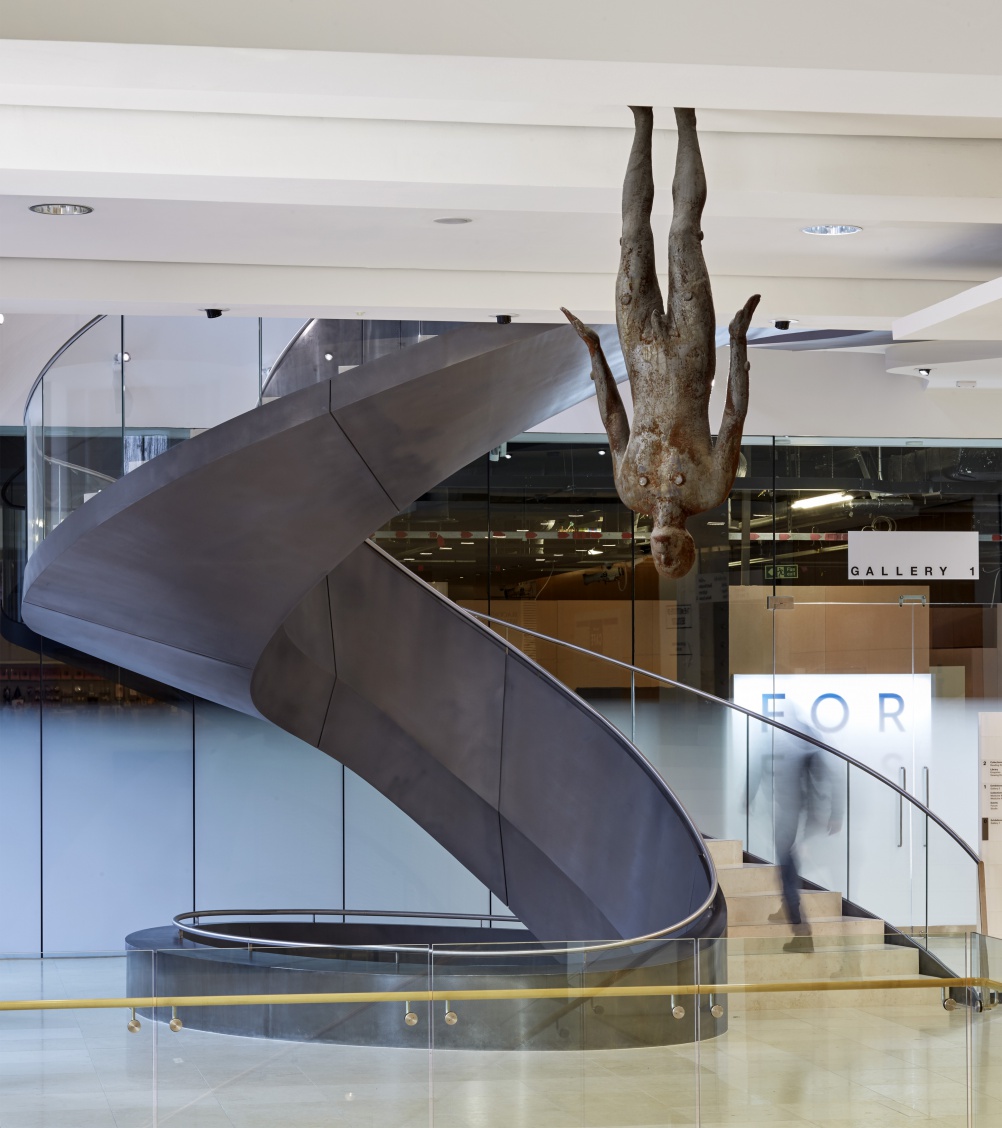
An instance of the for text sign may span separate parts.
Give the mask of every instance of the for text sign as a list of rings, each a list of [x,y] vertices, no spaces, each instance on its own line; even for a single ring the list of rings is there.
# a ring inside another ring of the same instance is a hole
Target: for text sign
[[[977,532],[919,532],[849,531],[848,536],[848,575],[850,580],[886,579],[919,581],[972,579],[977,578],[979,565],[978,536]]]

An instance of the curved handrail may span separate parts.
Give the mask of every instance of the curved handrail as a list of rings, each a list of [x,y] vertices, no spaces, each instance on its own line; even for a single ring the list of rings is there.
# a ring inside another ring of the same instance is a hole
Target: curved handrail
[[[980,866],[981,860],[978,854],[947,824],[918,799],[877,771],[846,753],[829,745],[807,733],[793,728],[750,709],[707,692],[641,668],[570,643],[480,612],[465,609],[470,615],[572,650],[681,690],[726,707],[769,725],[835,756],[873,777],[907,800],[923,814],[934,822]]]
[[[397,918],[478,921],[521,923],[510,915],[471,914],[393,910],[305,909],[260,909],[228,910],[218,909],[179,913],[172,918],[172,922],[181,931],[206,938],[233,941],[266,947],[301,948],[336,948],[348,950],[424,950],[427,945],[335,945],[312,942],[286,941],[237,936],[200,927],[197,920],[204,917],[310,916],[314,918],[318,916],[347,917],[393,917]]]
[[[263,398],[274,376],[288,354],[300,339],[319,319],[311,318],[302,325],[283,348],[270,368],[268,378],[262,387],[261,392]]]
[[[56,362],[79,338],[101,321],[105,319],[107,315],[97,315],[79,329],[70,337],[66,340],[45,364],[31,386],[27,395],[23,415],[23,420],[26,426],[28,410],[35,392],[47,373]]]
[[[171,921],[179,930],[194,935],[266,948],[309,948],[354,951],[425,951],[428,945],[407,944],[357,945],[291,941],[237,936],[183,923],[189,919],[212,916],[292,916],[296,915],[363,916],[451,920],[492,921],[521,924],[515,917],[509,916],[392,910],[304,909],[253,909],[249,910],[207,910],[178,913]],[[681,922],[666,929],[645,936],[590,944],[569,943],[562,947],[518,949],[508,948],[492,948],[486,945],[476,945],[476,955],[488,958],[504,955],[513,957],[563,955],[609,951],[671,937],[669,935],[691,923],[710,908],[718,893],[718,884],[715,877],[710,896],[698,910]],[[436,948],[437,954],[456,956],[472,954],[467,949],[455,950]]]

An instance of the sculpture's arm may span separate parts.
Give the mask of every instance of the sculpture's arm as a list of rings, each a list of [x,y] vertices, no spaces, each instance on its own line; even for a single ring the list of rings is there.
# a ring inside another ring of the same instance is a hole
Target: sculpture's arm
[[[592,378],[595,382],[600,413],[609,440],[611,453],[616,467],[625,454],[629,440],[630,432],[629,422],[615,381],[610,370],[597,333],[562,306],[562,311],[588,348],[592,363]]]
[[[650,219],[654,200],[654,187],[652,163],[653,111],[651,107],[632,107],[635,121],[635,134],[623,187],[621,257],[616,286],[617,318],[621,341],[625,352],[638,346],[653,313],[663,314],[663,301],[656,271],[654,242]]]
[[[730,361],[727,397],[717,440],[713,450],[713,478],[718,496],[717,505],[724,500],[732,485],[738,466],[743,429],[748,403],[748,374],[750,366],[747,357],[747,332],[754,312],[760,300],[760,295],[752,295],[730,323]]]

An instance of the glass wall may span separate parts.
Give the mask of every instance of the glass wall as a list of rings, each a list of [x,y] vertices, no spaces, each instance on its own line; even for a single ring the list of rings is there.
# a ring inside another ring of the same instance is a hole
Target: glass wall
[[[960,444],[926,440],[745,439],[739,475],[726,505],[689,521],[698,551],[696,566],[682,581],[659,578],[649,555],[649,521],[626,510],[617,499],[605,442],[599,437],[531,434],[469,465],[376,533],[379,545],[465,607],[638,666],[806,729],[875,770],[929,806],[976,849],[979,843],[979,717],[1000,711],[999,601],[1002,560],[1002,444]],[[707,834],[741,838],[750,851],[771,860],[782,791],[772,733],[736,731],[727,713],[639,676],[631,689],[629,673],[514,631],[508,637],[630,735],[667,778]],[[830,773],[840,808],[852,807],[855,830],[805,834],[801,845],[805,875],[916,931],[974,920],[967,861],[876,779],[835,766]],[[866,530],[976,532],[981,553],[978,575],[964,581],[852,580],[847,567],[848,532]],[[909,891],[895,901],[891,887]]]
[[[678,582],[658,577],[649,552],[650,523],[619,503],[603,436],[522,435],[459,471],[374,534],[379,545],[463,606],[605,655],[814,731],[929,805],[974,846],[979,842],[978,769],[985,715],[1000,712],[999,602],[1002,565],[1002,443],[864,439],[746,438],[738,477],[725,505],[689,521],[698,552],[692,573]],[[252,803],[251,781],[269,778],[271,749],[287,739],[265,729],[248,739],[218,735],[232,720],[107,670],[90,688],[87,660],[44,650],[17,628],[20,577],[26,550],[107,484],[184,438],[265,400],[449,329],[440,323],[316,321],[305,328],[295,364],[281,356],[300,326],[287,319],[105,318],[69,346],[46,372],[26,412],[28,480],[4,455],[4,688],[11,723],[0,722],[6,779],[17,781],[13,808],[23,840],[39,840],[39,872],[60,853],[41,820],[49,787],[55,812],[74,800],[45,763],[90,733],[89,720],[65,725],[48,709],[79,707],[123,727],[132,692],[171,709],[142,762],[148,793],[161,791],[156,771],[175,772],[164,757],[188,717],[187,755],[197,755],[200,731],[213,741],[202,765],[187,765],[187,787],[213,798],[202,823],[196,809],[176,831],[208,846],[244,817],[239,796]],[[527,636],[512,636],[527,652],[632,736],[676,789],[706,832],[741,837],[750,851],[767,855],[775,835],[777,755],[770,735],[731,732],[727,714],[645,678]],[[969,581],[852,580],[846,564],[848,532],[864,529],[977,533],[981,565]],[[882,871],[915,875],[928,861],[928,828],[902,816],[892,794],[861,777],[844,799],[879,836]],[[334,826],[308,813],[291,836],[302,859],[288,889],[351,899],[348,844],[351,813]],[[845,831],[804,842],[805,863],[815,880],[868,896],[868,854]],[[344,806],[354,785],[340,775],[321,784],[306,754],[276,752],[302,771],[303,786]],[[436,874],[464,910],[481,911],[487,893],[443,862]],[[31,898],[30,863],[0,877],[11,898]],[[223,889],[234,869],[221,844],[218,861],[207,868],[205,889]],[[943,904],[954,873],[945,863],[930,867],[924,878]],[[904,924],[937,925],[920,906],[902,904],[889,911]],[[275,793],[274,818],[292,819],[295,799]],[[359,886],[371,907],[381,907],[363,867]],[[107,771],[122,766],[115,738],[107,740]],[[226,785],[246,745],[243,785]],[[416,858],[409,827],[401,823],[401,853]],[[275,861],[267,888],[281,890],[284,862]],[[734,753],[736,739],[754,749],[752,767]],[[217,824],[209,812],[227,801],[227,821]],[[361,847],[356,855],[371,869],[376,855]],[[198,890],[199,862],[190,861],[190,882]],[[64,857],[84,862],[70,842]]]

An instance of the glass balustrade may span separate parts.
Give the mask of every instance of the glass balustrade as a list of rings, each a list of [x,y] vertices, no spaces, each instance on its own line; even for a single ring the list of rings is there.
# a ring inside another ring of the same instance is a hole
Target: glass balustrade
[[[877,944],[829,945],[808,956],[783,952],[763,937],[582,945],[565,943],[412,945],[405,949],[182,950],[0,960],[0,1089],[4,1128],[58,1125],[117,1128],[123,1125],[314,1125],[508,1128],[749,1124],[860,1126],[906,1124],[913,1128],[996,1124],[1002,1115],[1002,1050],[992,1032],[1000,1016],[1002,940],[973,932],[953,936],[961,970],[942,977],[921,970],[915,949]]]
[[[978,927],[983,874],[976,852],[960,835],[941,822],[906,790],[904,774],[896,781],[881,773],[886,752],[853,742],[849,751],[827,744],[837,723],[825,709],[841,717],[855,704],[848,689],[837,701],[824,700],[812,710],[811,691],[802,699],[781,676],[765,676],[766,695],[757,684],[742,696],[769,710],[769,716],[601,656],[575,652],[576,660],[609,668],[597,682],[626,684],[622,694],[588,698],[645,755],[671,787],[706,836],[739,840],[749,856],[777,865],[792,864],[800,878],[829,894],[821,917],[842,917],[842,899],[882,920],[948,960],[942,935]],[[531,638],[536,656],[558,678],[572,663],[555,661],[553,654],[575,650],[573,645],[494,619],[490,623],[503,638],[522,649],[522,639]],[[890,715],[901,708],[901,694],[896,693],[883,704]],[[906,733],[910,754],[913,735]]]
[[[70,514],[110,484],[188,438],[257,406],[261,401],[266,352],[275,360],[303,324],[299,320],[243,318],[111,316],[94,318],[66,343],[49,362],[32,387],[26,406],[28,554]]]

